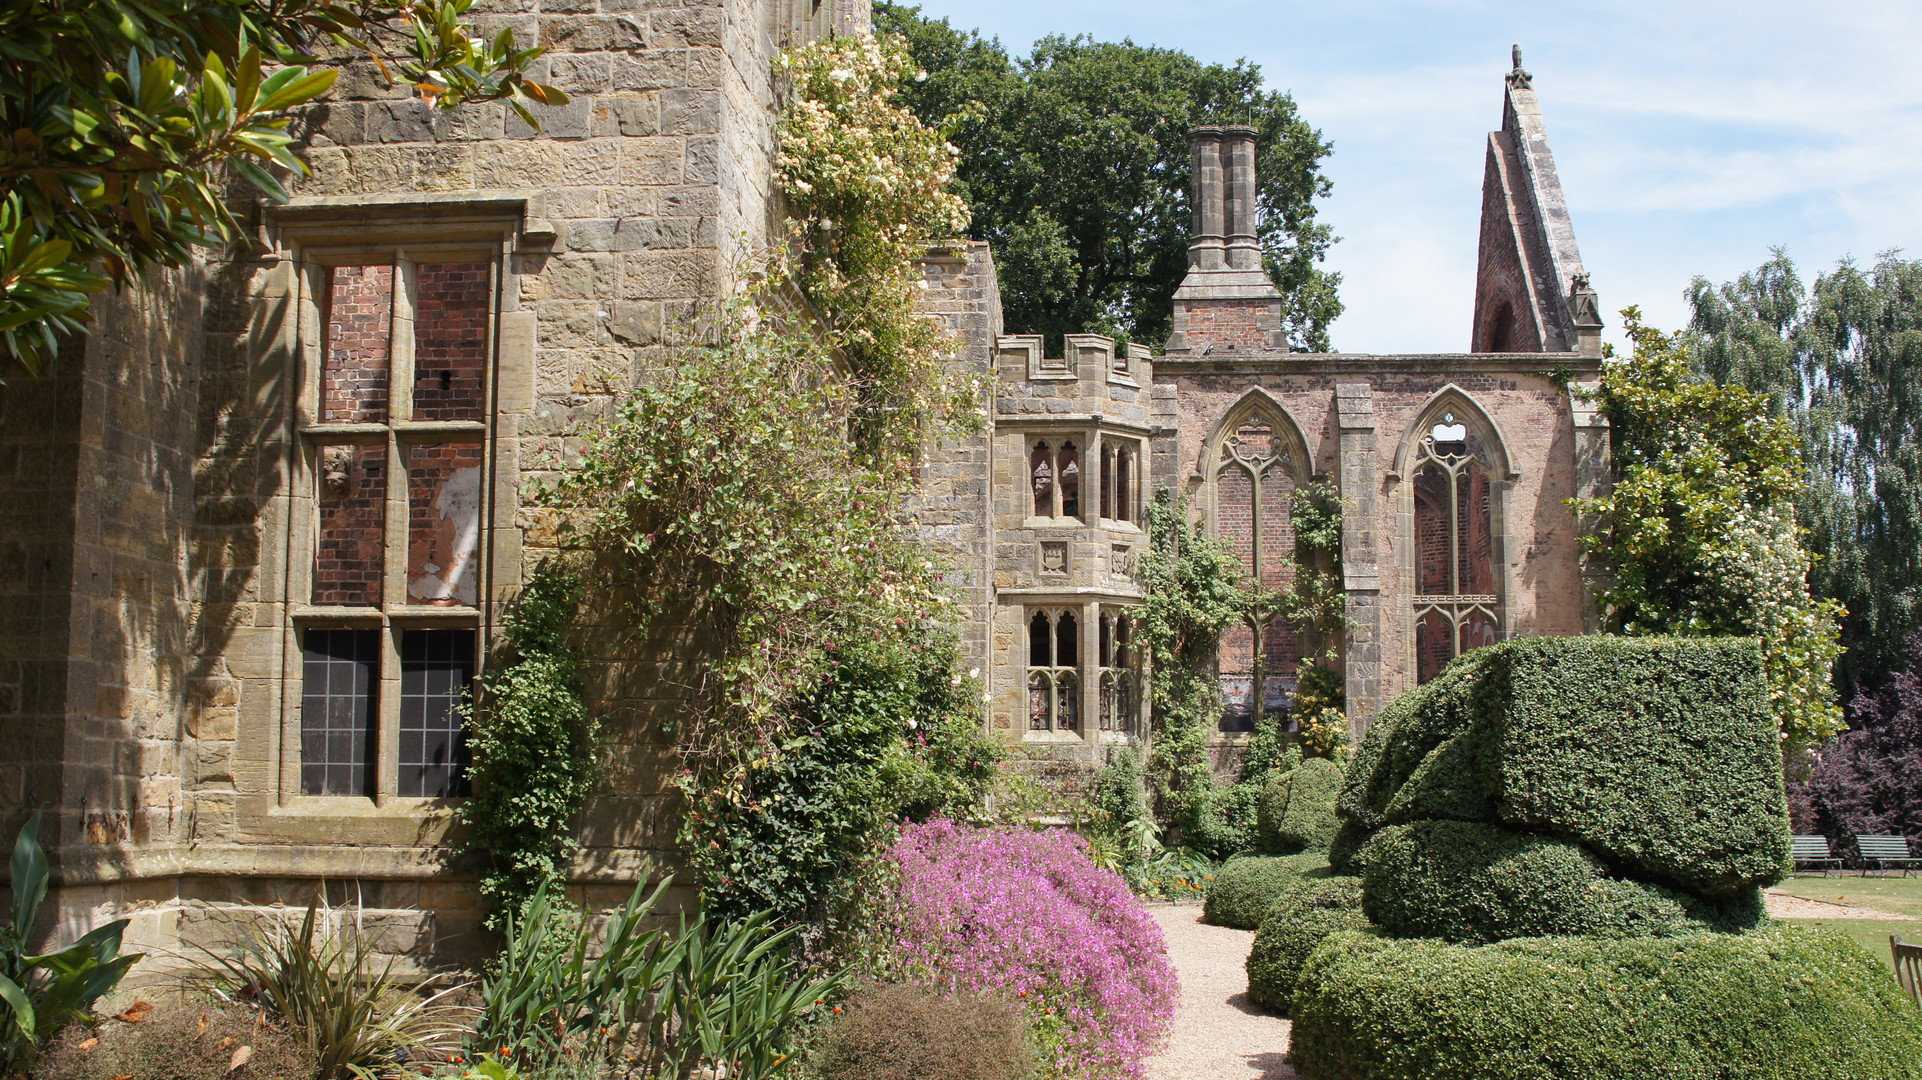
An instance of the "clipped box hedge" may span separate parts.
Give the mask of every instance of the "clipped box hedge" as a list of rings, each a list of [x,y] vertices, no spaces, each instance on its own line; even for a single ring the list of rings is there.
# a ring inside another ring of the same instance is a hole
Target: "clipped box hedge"
[[[1330,852],[1338,869],[1346,868],[1365,836],[1386,825],[1428,819],[1483,821],[1576,841],[1624,874],[1705,895],[1734,894],[1779,880],[1788,870],[1789,835],[1776,728],[1769,709],[1759,646],[1750,639],[1581,637],[1522,639],[1470,652],[1436,679],[1392,702],[1369,730],[1339,801],[1345,826]]]
[[[1307,875],[1326,876],[1327,856],[1316,853],[1302,853],[1288,856],[1242,856],[1232,859],[1218,870],[1205,898],[1203,918],[1209,924],[1249,930],[1257,929],[1277,896]]]
[[[1264,849],[1277,852],[1326,852],[1337,830],[1336,801],[1344,784],[1344,776],[1339,764],[1324,758],[1308,758],[1293,769],[1275,776],[1263,791],[1258,807],[1259,833]]]
[[[1494,825],[1452,821],[1425,821],[1382,828],[1367,844],[1363,858],[1366,914],[1382,930],[1396,937],[1437,937],[1460,943],[1484,944],[1511,938],[1574,935],[1612,937],[1665,936],[1709,930],[1740,933],[1767,919],[1760,890],[1753,888],[1717,903],[1660,886],[1612,876],[1603,863],[1578,845],[1548,837],[1518,833]]]
[[[1311,953],[1330,935],[1339,931],[1368,929],[1371,924],[1361,908],[1361,884],[1348,876],[1305,880],[1279,897],[1258,929],[1246,966],[1250,999],[1285,1014],[1289,1012],[1300,971]]]
[[[1362,933],[1335,933],[1308,959],[1294,997],[1290,1060],[1304,1080],[1922,1080],[1922,1014],[1898,989],[1886,968],[1838,932],[1775,924],[1748,934],[1625,939],[1539,938],[1475,947],[1424,939],[1393,940]]]

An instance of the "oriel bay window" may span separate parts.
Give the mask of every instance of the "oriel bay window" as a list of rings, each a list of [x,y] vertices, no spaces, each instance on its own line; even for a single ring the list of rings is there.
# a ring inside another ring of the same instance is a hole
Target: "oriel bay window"
[[[461,712],[479,662],[481,598],[485,591],[493,335],[499,252],[456,248],[412,248],[311,255],[300,279],[314,327],[305,359],[295,487],[312,509],[294,529],[293,612],[300,652],[299,783],[303,795],[424,798],[464,795],[468,758]]]
[[[1500,637],[1499,601],[1496,577],[1494,494],[1486,449],[1454,411],[1446,411],[1423,434],[1415,448],[1412,484],[1414,509],[1415,642],[1418,682],[1426,682],[1439,673],[1451,659],[1473,648],[1495,643]]]

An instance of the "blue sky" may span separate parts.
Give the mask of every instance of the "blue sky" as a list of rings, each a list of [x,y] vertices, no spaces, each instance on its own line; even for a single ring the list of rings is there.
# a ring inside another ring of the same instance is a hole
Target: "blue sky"
[[[1520,43],[1538,93],[1583,256],[1617,337],[1614,310],[1636,302],[1656,324],[1674,329],[1687,317],[1681,290],[1698,273],[1718,283],[1762,262],[1773,244],[1785,245],[1807,278],[1849,255],[1866,264],[1891,247],[1922,259],[1922,9],[1916,2],[1667,2],[1548,4],[1341,0],[1317,3],[1159,0],[923,0],[923,13],[997,37],[1015,53],[1049,32],[1180,48],[1208,62],[1255,61],[1271,87],[1292,93],[1306,119],[1335,144],[1325,168],[1335,187],[1320,213],[1341,238],[1328,262],[1343,273],[1346,312],[1333,328],[1334,347],[1348,352],[1455,351],[1467,348],[1486,131],[1498,125],[1510,43]]]

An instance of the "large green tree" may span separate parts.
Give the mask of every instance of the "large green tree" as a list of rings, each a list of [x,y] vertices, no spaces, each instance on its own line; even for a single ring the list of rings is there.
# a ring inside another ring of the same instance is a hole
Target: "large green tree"
[[[1922,627],[1922,262],[1886,253],[1867,271],[1847,259],[1807,288],[1789,257],[1779,249],[1759,269],[1717,287],[1698,277],[1690,287],[1694,365],[1717,381],[1768,394],[1776,411],[1793,421],[1800,438],[1804,482],[1798,496],[1799,515],[1816,559],[1810,578],[1817,592],[1846,606],[1837,683],[1845,698],[1877,686],[1903,667],[1903,644]]]
[[[525,75],[541,50],[517,48],[509,31],[488,42],[472,37],[462,20],[475,0],[11,0],[0,7],[0,362],[9,357],[31,370],[67,336],[83,328],[91,294],[152,267],[182,265],[195,247],[231,238],[237,230],[226,187],[229,170],[272,200],[287,198],[278,176],[304,172],[288,129],[295,109],[327,92],[337,73],[305,65],[373,56],[388,75],[444,109],[476,101],[506,99],[533,124],[524,102],[563,103],[565,96]]]
[[[924,121],[945,126],[960,152],[959,184],[973,211],[971,235],[994,244],[1008,329],[1042,334],[1057,344],[1063,333],[1097,331],[1158,347],[1170,330],[1172,295],[1184,274],[1191,227],[1189,129],[1203,123],[1252,123],[1260,129],[1258,168],[1259,236],[1270,274],[1285,297],[1284,324],[1295,349],[1326,351],[1328,325],[1340,312],[1339,275],[1320,266],[1335,237],[1316,217],[1315,200],[1330,191],[1319,165],[1332,148],[1301,117],[1290,95],[1264,89],[1258,66],[1205,64],[1180,51],[1077,37],[1046,37],[1025,57],[1013,60],[998,42],[921,15],[918,7],[875,3],[876,30],[902,35],[928,77],[905,92],[909,104]]]
[[[1787,419],[1772,415],[1766,396],[1737,385],[1717,383],[1692,371],[1687,339],[1648,327],[1633,306],[1621,312],[1634,352],[1603,365],[1599,402],[1610,423],[1615,484],[1602,498],[1579,501],[1579,508],[1605,523],[1583,543],[1606,560],[1613,578],[1600,594],[1610,631],[1629,634],[1744,635],[1760,639],[1779,727],[1792,747],[1823,740],[1843,727],[1829,679],[1838,649],[1837,604],[1810,594],[1807,581],[1810,564],[1794,514],[1801,473],[1795,429]]]

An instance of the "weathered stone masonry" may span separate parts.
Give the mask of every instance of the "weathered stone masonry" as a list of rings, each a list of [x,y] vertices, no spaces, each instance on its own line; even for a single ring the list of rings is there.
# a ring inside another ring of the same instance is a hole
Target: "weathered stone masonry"
[[[252,207],[247,245],[97,304],[95,330],[33,378],[0,387],[0,828],[45,808],[58,885],[47,918],[73,932],[112,914],[134,918],[131,942],[163,946],[204,937],[213,910],[232,901],[305,903],[320,882],[388,927],[387,946],[427,961],[471,953],[479,910],[464,872],[447,854],[463,749],[448,703],[485,660],[505,605],[560,540],[556,521],[524,496],[580,448],[566,433],[684,339],[689,315],[732,290],[734,270],[776,238],[774,55],[791,42],[868,25],[863,0],[494,0],[477,9],[484,33],[507,27],[548,47],[542,74],[574,96],[535,132],[497,106],[438,113],[355,65],[305,133],[315,171],[285,207]],[[1433,665],[1487,639],[1583,629],[1585,584],[1568,497],[1593,492],[1607,472],[1606,427],[1543,369],[1593,385],[1600,330],[1528,77],[1508,76],[1502,130],[1491,137],[1472,353],[1407,356],[1289,354],[1254,235],[1254,130],[1230,125],[1195,132],[1195,235],[1163,355],[1095,335],[1069,335],[1061,357],[1003,327],[993,261],[984,244],[946,246],[924,262],[924,309],[958,334],[953,362],[985,378],[982,430],[930,450],[914,507],[924,543],[951,563],[963,646],[987,693],[990,729],[1070,795],[1113,750],[1146,738],[1145,667],[1134,637],[1147,504],[1159,488],[1180,492],[1268,585],[1285,584],[1293,538],[1288,496],[1319,477],[1337,482],[1344,501],[1343,572],[1353,624],[1341,646],[1355,728]],[[620,899],[639,875],[674,868],[673,725],[698,678],[707,642],[666,624],[642,642],[597,634],[589,690],[612,732],[611,772],[588,812],[573,885],[593,905]],[[1260,711],[1287,707],[1304,643],[1294,627],[1273,623],[1231,632],[1221,655],[1224,763]]]

